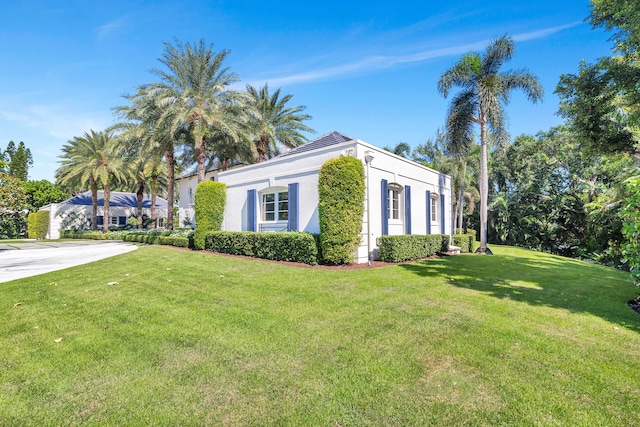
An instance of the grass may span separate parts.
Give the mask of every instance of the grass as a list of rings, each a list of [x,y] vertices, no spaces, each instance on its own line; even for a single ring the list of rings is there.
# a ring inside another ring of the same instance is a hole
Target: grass
[[[0,311],[0,425],[322,425],[326,426],[487,425],[639,425],[640,391],[635,380],[640,369],[640,316],[625,305],[638,292],[623,272],[564,258],[507,247],[494,247],[495,257],[464,255],[368,270],[328,270],[304,268],[149,245],[131,253],[62,271],[1,284]]]

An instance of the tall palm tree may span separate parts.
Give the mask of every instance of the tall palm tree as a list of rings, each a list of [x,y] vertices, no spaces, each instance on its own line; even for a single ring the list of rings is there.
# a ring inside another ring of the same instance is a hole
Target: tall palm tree
[[[59,156],[61,165],[56,171],[55,175],[57,184],[74,188],[75,190],[83,188],[89,188],[91,192],[92,204],[92,213],[91,224],[92,230],[97,231],[98,185],[92,170],[87,166],[96,150],[94,144],[97,139],[97,133],[91,130],[90,133],[86,133],[81,137],[75,137],[62,147],[62,154]]]
[[[248,104],[252,113],[249,118],[254,135],[258,156],[258,162],[264,161],[269,155],[277,152],[277,142],[289,148],[294,148],[304,143],[308,140],[301,132],[315,133],[315,131],[302,122],[312,118],[306,114],[300,114],[307,108],[303,106],[287,107],[286,105],[291,99],[293,95],[286,95],[280,98],[280,88],[270,95],[267,83],[259,90],[248,84],[246,88],[248,95]]]
[[[108,131],[100,132],[91,130],[80,137],[75,137],[62,147],[61,166],[56,173],[57,180],[62,184],[68,184],[72,183],[80,186],[89,185],[92,195],[92,229],[97,230],[97,189],[102,186],[104,194],[104,212],[103,231],[107,232],[109,223],[109,207],[111,186],[118,180],[124,178],[123,160],[118,145],[112,137],[112,133]]]
[[[480,253],[487,253],[487,217],[488,193],[487,130],[492,131],[500,144],[508,141],[504,108],[509,101],[510,92],[514,89],[522,89],[530,102],[537,102],[543,98],[543,89],[537,77],[526,70],[500,72],[501,66],[513,56],[515,48],[514,40],[506,35],[491,42],[483,53],[470,53],[462,57],[456,64],[441,75],[438,84],[438,90],[446,98],[454,86],[460,87],[461,91],[452,99],[447,118],[447,140],[449,152],[467,153],[472,145],[472,125],[477,124],[480,128],[481,168],[480,197],[481,201],[480,222]]]
[[[215,52],[212,45],[206,45],[202,39],[198,44],[183,44],[178,41],[173,45],[165,41],[165,50],[159,61],[166,66],[167,70],[155,69],[151,71],[160,78],[161,82],[149,86],[156,93],[158,105],[162,112],[161,120],[167,124],[171,133],[175,134],[186,126],[192,137],[197,155],[197,168],[198,182],[204,181],[207,157],[207,137],[212,127],[239,140],[239,117],[245,114],[241,104],[245,95],[231,89],[230,85],[238,81],[238,76],[222,66],[223,62],[228,55],[228,51]]]
[[[167,217],[167,228],[173,229],[173,214],[172,209],[174,196],[175,158],[175,146],[179,138],[180,129],[176,133],[172,127],[171,118],[159,107],[160,97],[158,91],[148,86],[140,86],[135,94],[125,96],[130,105],[115,107],[115,114],[125,120],[114,127],[122,131],[122,137],[129,141],[129,146],[133,145],[132,149],[139,157],[147,159],[149,164],[156,165],[158,159],[164,159],[166,173],[168,206]],[[149,170],[152,181],[152,189],[157,186],[153,179],[158,180],[160,177],[159,172]],[[155,221],[155,204],[152,200],[152,217]],[[152,199],[154,195],[152,190]]]

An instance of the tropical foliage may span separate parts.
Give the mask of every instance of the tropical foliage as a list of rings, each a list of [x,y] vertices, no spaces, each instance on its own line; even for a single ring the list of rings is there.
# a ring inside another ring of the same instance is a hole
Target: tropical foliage
[[[508,103],[510,92],[515,89],[521,89],[530,101],[536,102],[542,99],[543,89],[536,76],[525,70],[500,72],[502,65],[512,58],[516,47],[512,38],[504,36],[491,42],[484,53],[471,53],[464,56],[451,68],[443,73],[438,83],[438,90],[446,98],[454,87],[458,87],[462,90],[454,96],[449,109],[446,127],[448,150],[455,154],[465,156],[471,149],[473,143],[472,136],[472,125],[476,124],[480,126],[481,168],[480,195],[481,202],[480,217],[480,252],[485,254],[487,241],[488,183],[488,130],[493,134],[497,142],[503,144],[508,142],[504,106]]]

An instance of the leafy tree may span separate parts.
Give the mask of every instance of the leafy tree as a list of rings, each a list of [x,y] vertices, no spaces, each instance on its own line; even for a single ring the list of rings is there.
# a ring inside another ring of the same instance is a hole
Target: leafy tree
[[[165,50],[159,61],[167,67],[166,71],[155,69],[151,71],[161,79],[160,83],[149,85],[155,96],[157,104],[162,113],[160,119],[168,129],[170,135],[175,135],[182,129],[188,129],[197,155],[197,168],[198,182],[202,182],[205,176],[207,155],[207,137],[212,127],[239,140],[241,130],[239,117],[245,114],[241,104],[245,97],[239,92],[233,90],[229,87],[239,80],[236,74],[229,71],[229,68],[221,68],[229,51],[214,52],[212,44],[207,46],[202,39],[198,44],[183,44],[177,41],[175,45],[165,42]]]
[[[35,212],[43,206],[53,203],[57,203],[63,201],[69,197],[69,193],[61,188],[61,187],[46,180],[38,180],[36,181],[28,181],[23,184],[27,198],[27,203],[26,208],[31,212]]]
[[[24,236],[26,229],[26,210],[27,198],[21,181],[18,179],[5,173],[0,173],[0,239],[13,238]]]
[[[268,85],[266,84],[259,90],[248,84],[246,88],[248,95],[247,104],[251,107],[249,121],[255,138],[258,155],[258,162],[264,161],[269,155],[277,154],[277,142],[289,148],[297,147],[307,141],[302,132],[316,132],[302,122],[308,120],[312,117],[301,113],[307,108],[303,106],[288,107],[286,104],[292,99],[293,95],[286,95],[280,98],[280,88],[270,95]]]
[[[443,73],[438,83],[438,91],[447,98],[454,85],[462,89],[452,100],[447,117],[447,142],[449,151],[456,153],[468,153],[472,144],[472,125],[476,124],[480,126],[481,170],[480,195],[481,200],[480,219],[480,253],[486,253],[487,235],[488,185],[488,169],[487,130],[491,131],[496,137],[498,142],[504,144],[508,139],[506,128],[504,107],[509,101],[510,92],[514,89],[522,89],[530,101],[535,102],[543,98],[543,89],[536,76],[525,70],[500,72],[501,66],[512,57],[515,49],[514,40],[507,36],[503,36],[490,43],[484,53],[471,53],[464,56],[451,68]]]
[[[593,26],[598,27],[603,27],[608,31],[616,31],[613,38],[616,44],[616,50],[627,55],[633,55],[637,54],[640,47],[640,4],[635,0],[590,0],[592,10],[590,16],[590,21]]]

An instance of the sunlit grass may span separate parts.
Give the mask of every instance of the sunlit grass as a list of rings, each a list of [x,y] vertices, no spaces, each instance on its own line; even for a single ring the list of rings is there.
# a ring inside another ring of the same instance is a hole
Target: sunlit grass
[[[340,271],[303,268],[164,247],[142,247],[136,251],[80,267],[1,284],[0,369],[0,425],[143,425],[462,425],[639,425],[640,393],[634,378],[640,370],[640,316],[625,305],[637,292],[621,271],[515,248],[492,247],[496,256],[463,255],[377,269]]]

